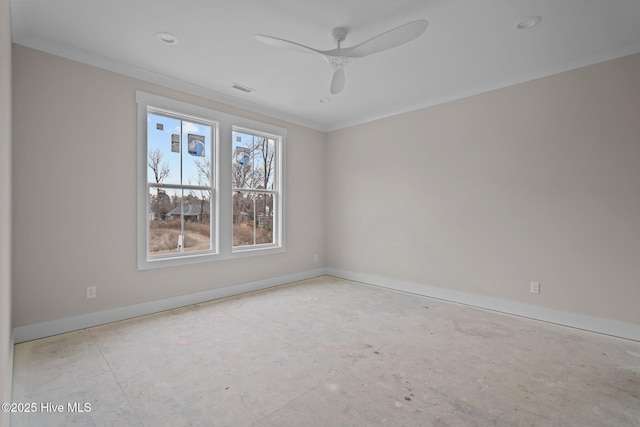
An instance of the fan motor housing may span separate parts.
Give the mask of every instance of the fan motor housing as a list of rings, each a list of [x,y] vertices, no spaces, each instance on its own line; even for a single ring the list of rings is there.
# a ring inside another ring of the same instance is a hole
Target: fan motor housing
[[[348,32],[347,28],[339,27],[338,28],[334,28],[331,32],[331,36],[332,36],[334,42],[341,42],[345,40]]]

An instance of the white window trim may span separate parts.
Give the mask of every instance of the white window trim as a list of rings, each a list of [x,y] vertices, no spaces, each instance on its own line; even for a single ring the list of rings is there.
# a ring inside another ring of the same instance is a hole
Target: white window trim
[[[137,134],[137,262],[139,270],[176,266],[219,260],[225,260],[252,256],[282,253],[286,251],[286,211],[285,160],[287,129],[280,127],[194,105],[141,91],[136,91],[138,129]],[[213,252],[186,254],[180,256],[152,259],[147,256],[148,234],[147,170],[147,107],[149,107],[180,113],[216,123],[217,133],[213,149],[214,189],[212,214]],[[278,159],[277,178],[280,185],[276,208],[280,214],[277,218],[277,229],[274,234],[274,244],[232,248],[233,216],[231,170],[232,148],[232,132],[235,127],[280,137],[280,146],[277,152]]]

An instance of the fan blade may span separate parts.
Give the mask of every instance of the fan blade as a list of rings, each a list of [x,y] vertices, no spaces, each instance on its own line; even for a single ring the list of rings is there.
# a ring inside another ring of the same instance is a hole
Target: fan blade
[[[335,69],[332,79],[330,89],[331,94],[338,94],[344,89],[345,85],[345,76],[344,67],[341,66]]]
[[[265,44],[276,47],[286,48],[297,51],[307,53],[315,53],[324,56],[324,55],[321,51],[293,42],[287,40],[269,36],[259,34],[255,34],[254,37],[259,41]]]
[[[402,45],[416,38],[426,31],[428,24],[427,20],[422,19],[410,22],[390,30],[366,41],[358,45],[348,48],[343,48],[339,56],[350,58],[356,58],[369,55],[395,47]]]

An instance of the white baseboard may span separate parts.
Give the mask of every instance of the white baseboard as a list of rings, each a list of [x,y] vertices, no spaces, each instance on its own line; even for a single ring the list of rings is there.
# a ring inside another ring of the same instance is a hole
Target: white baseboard
[[[490,297],[483,296],[416,283],[397,280],[378,276],[352,272],[336,269],[328,268],[324,270],[327,275],[377,286],[476,307],[552,323],[640,342],[640,325],[625,323],[617,321],[556,310]]]
[[[15,327],[14,332],[15,343],[19,343],[109,323],[182,307],[269,288],[324,275],[324,269],[317,269],[234,285],[148,302],[75,316],[46,322]]]
[[[490,297],[483,296],[416,283],[331,268],[320,268],[312,270],[194,293],[107,310],[41,323],[21,326],[14,329],[11,339],[18,343],[145,315],[273,287],[324,275],[328,275],[372,285],[504,313],[632,340],[640,341],[640,325],[633,324],[556,310]]]

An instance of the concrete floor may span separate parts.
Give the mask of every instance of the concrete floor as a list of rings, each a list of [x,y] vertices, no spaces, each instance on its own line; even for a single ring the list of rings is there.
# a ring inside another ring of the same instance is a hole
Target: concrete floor
[[[640,343],[581,331],[331,278],[323,277],[264,291],[15,345],[13,402],[36,402],[38,413],[12,414],[12,426],[247,426],[266,427],[305,426],[640,426]],[[68,403],[90,404],[91,412],[69,413]],[[63,412],[50,412],[58,404],[64,405]]]

